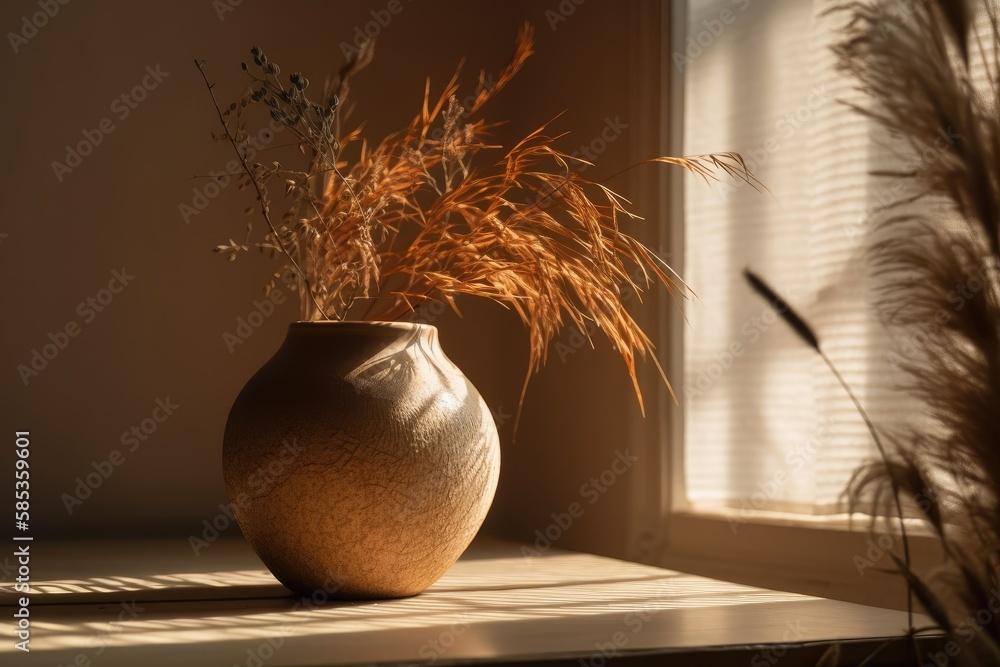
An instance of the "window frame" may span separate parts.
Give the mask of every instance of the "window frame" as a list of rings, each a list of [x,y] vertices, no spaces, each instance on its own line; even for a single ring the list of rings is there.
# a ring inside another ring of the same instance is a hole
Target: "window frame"
[[[635,511],[648,513],[654,504],[660,518],[652,538],[654,550],[633,549],[638,558],[659,566],[749,584],[905,610],[907,589],[886,551],[901,554],[900,544],[885,533],[885,522],[872,523],[868,517],[819,517],[762,511],[749,514],[740,510],[697,510],[687,502],[684,479],[684,404],[674,402],[665,386],[647,380],[646,386],[657,386],[653,425],[636,425],[628,439],[638,448],[651,449],[648,438],[654,437],[660,448],[655,459],[660,463],[658,487],[633,495]],[[683,147],[684,74],[673,65],[672,54],[681,50],[686,38],[687,0],[633,4],[634,45],[631,49],[632,103],[639,109],[658,108],[660,122],[643,124],[633,140],[635,162],[648,158],[648,146],[658,146],[660,155],[680,155]],[[660,223],[654,235],[674,250],[670,264],[682,275],[685,241],[683,171],[658,171],[655,195],[644,194],[642,182],[633,183],[633,188],[647,199],[648,210],[658,210]],[[685,319],[668,296],[656,302],[655,315],[642,321],[659,349],[665,351],[667,375],[675,386],[683,387]],[[941,546],[920,522],[907,522],[912,561],[917,570],[942,562]],[[650,54],[658,54],[658,67],[649,67]]]

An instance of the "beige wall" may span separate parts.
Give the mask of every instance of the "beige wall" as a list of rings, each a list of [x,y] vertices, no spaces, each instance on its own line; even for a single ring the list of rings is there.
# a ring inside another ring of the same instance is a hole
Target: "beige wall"
[[[206,92],[191,61],[203,57],[222,97],[235,97],[247,48],[259,44],[287,72],[298,69],[317,82],[342,61],[338,45],[388,2],[242,2],[220,18],[212,2],[141,3],[119,1],[67,4],[26,42],[4,53],[5,217],[0,227],[0,260],[4,271],[3,420],[6,431],[32,430],[33,518],[37,535],[70,536],[160,534],[189,535],[225,501],[220,468],[221,434],[229,407],[243,383],[274,351],[298,308],[289,300],[231,355],[221,336],[251,310],[274,266],[253,255],[229,264],[208,249],[242,232],[249,196],[230,185],[187,225],[179,211],[207,181],[190,177],[221,168],[230,158],[225,146],[209,140],[215,124]],[[526,19],[537,25],[538,54],[494,110],[512,121],[503,133],[521,133],[567,109],[554,128],[571,132],[564,145],[569,151],[600,136],[608,118],[629,125],[607,148],[589,175],[605,177],[639,158],[655,155],[656,100],[637,94],[632,26],[655,15],[659,2],[587,0],[553,30],[545,14],[560,2],[402,1],[403,10],[381,29],[377,59],[354,85],[355,117],[367,119],[372,137],[406,123],[419,104],[425,74],[441,85],[461,57],[468,56],[467,71],[497,71],[508,58],[517,26]],[[581,500],[581,486],[611,464],[633,425],[634,400],[621,362],[605,344],[553,360],[531,386],[517,443],[511,441],[513,419],[501,425],[504,461],[500,490],[487,526],[493,532],[527,541],[551,523],[550,514]],[[495,410],[513,414],[526,361],[526,336],[513,316],[491,305],[467,302],[464,320],[444,315],[439,321],[446,352],[467,372]],[[659,466],[654,447],[591,506],[556,544],[622,556],[636,542],[637,518],[626,516],[626,501],[656,481]],[[115,449],[124,451],[122,464],[70,516],[61,498]],[[80,332],[26,387],[16,369],[72,321]],[[115,128],[59,182],[51,165],[107,117]],[[132,452],[122,446],[120,435],[152,414],[158,399],[168,399],[180,407]],[[100,292],[121,268],[135,278],[98,314],[77,306]],[[115,99],[143,81],[147,66],[168,73],[128,115]],[[38,5],[18,0],[0,9],[0,27],[16,33]],[[615,179],[610,185],[655,204],[655,180]],[[10,449],[4,446],[0,466],[12,465]]]

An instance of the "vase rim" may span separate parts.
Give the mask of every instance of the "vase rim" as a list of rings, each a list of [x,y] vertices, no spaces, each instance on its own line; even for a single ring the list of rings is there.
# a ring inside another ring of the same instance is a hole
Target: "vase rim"
[[[306,321],[300,320],[289,323],[289,329],[313,329],[326,328],[349,329],[362,329],[381,328],[401,330],[418,330],[422,329],[437,330],[434,325],[423,323],[399,321],[370,321],[348,320],[318,320]]]

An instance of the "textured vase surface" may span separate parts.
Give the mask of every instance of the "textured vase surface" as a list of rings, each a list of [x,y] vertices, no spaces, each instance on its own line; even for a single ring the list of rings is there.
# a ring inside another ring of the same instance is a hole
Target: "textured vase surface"
[[[291,324],[282,348],[247,382],[231,409],[224,437],[223,458],[226,487],[241,531],[267,567],[281,583],[298,594],[348,598],[388,598],[415,595],[434,583],[460,556],[480,528],[494,496],[500,464],[498,434],[490,411],[475,387],[442,352],[435,326],[405,323],[299,322]]]

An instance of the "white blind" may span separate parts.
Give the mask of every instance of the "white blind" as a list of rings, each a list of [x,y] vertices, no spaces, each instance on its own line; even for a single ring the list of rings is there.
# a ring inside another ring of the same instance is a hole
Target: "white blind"
[[[740,273],[747,265],[762,275],[811,322],[826,350],[878,422],[895,423],[909,405],[892,387],[898,382],[888,358],[887,337],[868,303],[864,264],[865,231],[873,208],[893,198],[888,184],[867,175],[881,155],[870,123],[841,102],[865,102],[852,89],[852,81],[835,71],[829,45],[840,38],[835,28],[844,18],[822,16],[831,0],[690,0],[684,58],[674,54],[672,67],[683,67],[685,80],[684,154],[737,150],[774,196],[746,186],[707,185],[689,176],[685,188],[685,278],[701,298],[687,308],[683,402],[685,414],[685,484],[689,502],[696,508],[725,507],[818,514],[841,512],[840,495],[857,464],[877,453],[862,422],[823,362],[776,317],[772,309],[748,289]]]

